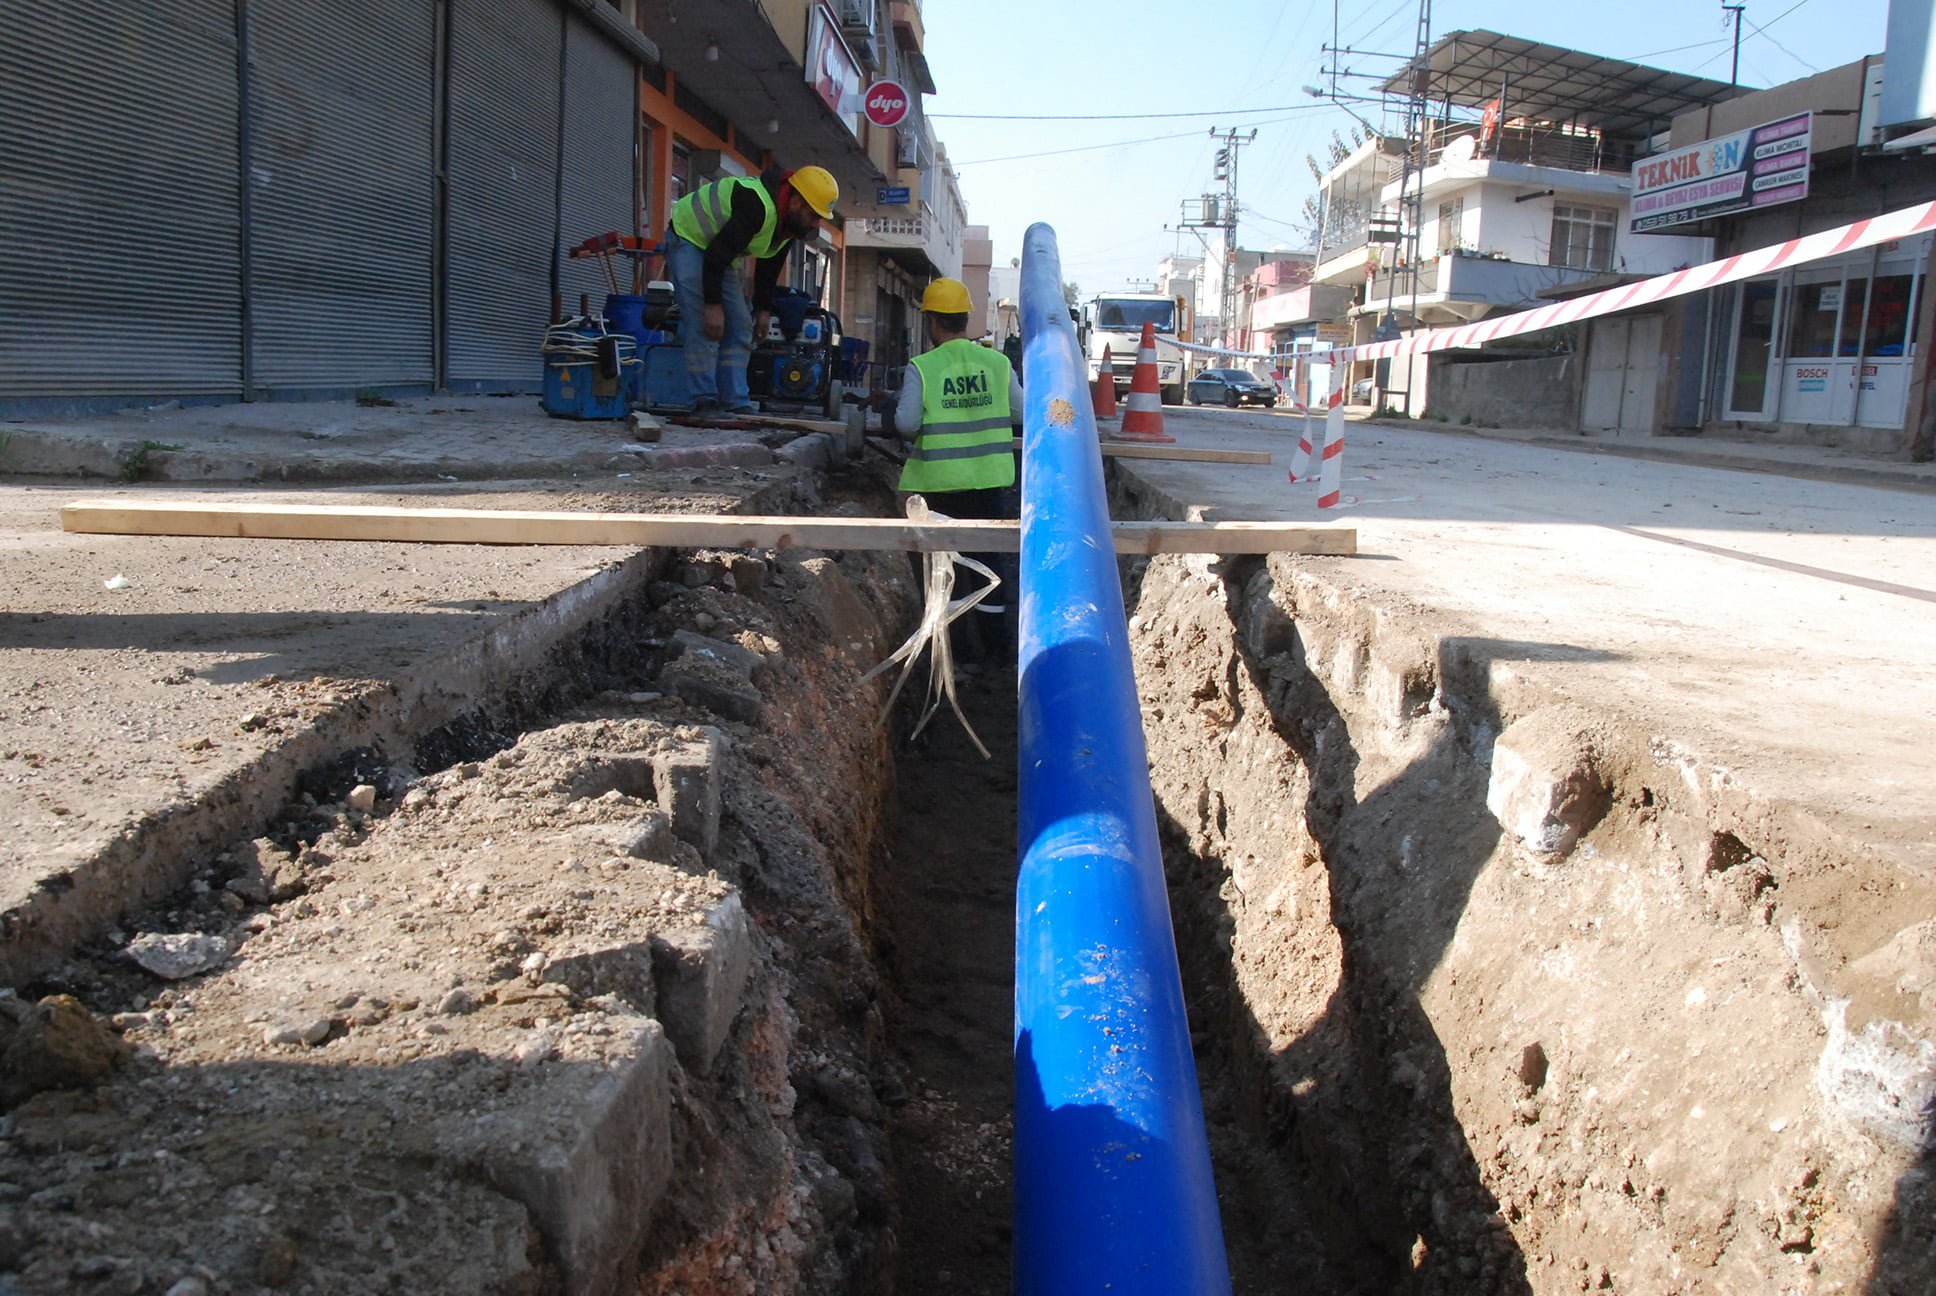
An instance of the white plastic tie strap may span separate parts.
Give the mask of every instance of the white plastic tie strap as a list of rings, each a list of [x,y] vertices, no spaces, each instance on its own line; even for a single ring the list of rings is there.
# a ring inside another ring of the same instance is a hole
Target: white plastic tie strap
[[[924,553],[924,603],[922,619],[910,637],[891,655],[861,678],[864,684],[899,662],[903,665],[885,705],[881,720],[886,720],[924,645],[931,649],[927,704],[909,737],[919,736],[945,699],[984,759],[992,758],[959,707],[948,625],[978,606],[1002,583],[999,576],[985,564],[957,552],[937,550]],[[919,523],[956,521],[930,509],[922,494],[912,494],[906,502],[907,518]],[[953,598],[956,564],[986,578],[986,585],[963,597]]]

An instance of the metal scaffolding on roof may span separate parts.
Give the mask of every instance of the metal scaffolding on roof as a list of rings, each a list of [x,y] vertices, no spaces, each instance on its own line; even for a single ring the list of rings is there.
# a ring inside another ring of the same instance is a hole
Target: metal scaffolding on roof
[[[1384,93],[1408,99],[1421,92],[1450,106],[1479,109],[1498,96],[1502,83],[1510,86],[1509,114],[1514,117],[1579,124],[1619,138],[1641,139],[1666,128],[1674,115],[1690,108],[1719,103],[1751,91],[1726,82],[1660,69],[1482,29],[1450,32],[1380,84]]]

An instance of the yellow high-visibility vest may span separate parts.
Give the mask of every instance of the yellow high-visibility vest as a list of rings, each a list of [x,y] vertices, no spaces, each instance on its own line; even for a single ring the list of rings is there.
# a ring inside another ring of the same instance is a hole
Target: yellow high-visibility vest
[[[922,381],[922,427],[897,484],[902,491],[941,492],[1012,486],[1017,478],[1011,443],[1012,415],[1009,398],[1012,367],[1006,356],[964,338],[952,340],[912,359]]]
[[[764,209],[764,221],[745,251],[757,259],[769,258],[788,241],[775,238],[778,227],[777,206],[765,185],[756,179],[729,176],[698,188],[674,204],[671,223],[675,233],[701,249],[706,249],[730,217],[733,198],[739,187],[748,188],[757,195]]]

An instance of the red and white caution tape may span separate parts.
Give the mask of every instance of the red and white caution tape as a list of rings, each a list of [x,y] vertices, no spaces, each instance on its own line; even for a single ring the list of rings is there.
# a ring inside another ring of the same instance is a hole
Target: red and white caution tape
[[[1468,347],[1612,314],[1707,290],[1790,267],[1909,238],[1936,229],[1936,201],[1885,213],[1843,226],[1566,301],[1449,329],[1418,333],[1402,339],[1299,354],[1297,358],[1330,363],[1384,358]],[[1284,353],[1242,352],[1183,343],[1173,338],[1163,339],[1187,349],[1232,357],[1281,361]]]
[[[1327,509],[1339,506],[1343,443],[1343,365],[1355,360],[1369,360],[1471,347],[1649,305],[1888,242],[1904,240],[1936,229],[1936,201],[1867,218],[1836,228],[1562,302],[1455,328],[1419,333],[1399,339],[1330,350],[1298,353],[1295,358],[1332,365],[1333,385],[1326,410],[1318,508]],[[1206,346],[1166,336],[1163,340],[1188,351],[1231,358],[1283,362],[1285,352],[1249,352]],[[1307,480],[1311,447],[1307,429],[1292,460],[1290,481]]]

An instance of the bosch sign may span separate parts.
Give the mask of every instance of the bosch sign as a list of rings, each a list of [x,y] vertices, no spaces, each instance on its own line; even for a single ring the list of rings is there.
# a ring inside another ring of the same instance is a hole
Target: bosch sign
[[[897,126],[907,117],[911,106],[911,100],[907,90],[900,83],[890,80],[882,80],[874,83],[868,91],[864,103],[866,119],[874,125],[885,128]]]

